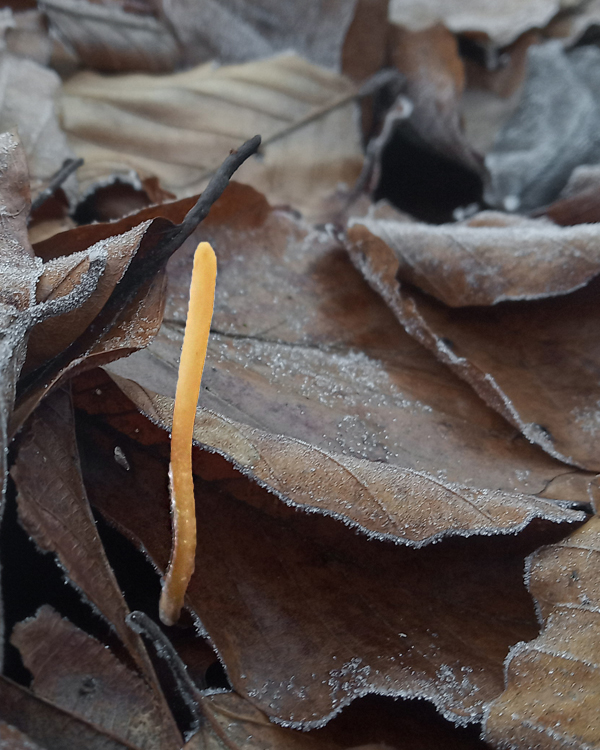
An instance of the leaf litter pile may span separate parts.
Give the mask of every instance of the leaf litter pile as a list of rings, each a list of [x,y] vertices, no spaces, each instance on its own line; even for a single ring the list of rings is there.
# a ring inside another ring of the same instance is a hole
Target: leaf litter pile
[[[600,485],[600,3],[568,0],[454,0],[234,1],[15,0],[0,11],[0,433],[2,468],[0,547],[0,749],[83,748],[94,750],[436,750],[440,748],[600,748],[600,524],[595,514]],[[219,272],[212,315],[211,246]],[[208,345],[197,410],[196,394],[209,324]]]

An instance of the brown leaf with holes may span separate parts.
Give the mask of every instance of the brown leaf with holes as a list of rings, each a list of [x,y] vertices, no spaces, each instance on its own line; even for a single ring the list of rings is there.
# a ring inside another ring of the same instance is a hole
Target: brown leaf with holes
[[[451,308],[412,285],[399,285],[398,278],[403,276],[403,263],[383,240],[360,227],[350,230],[349,253],[368,281],[385,299],[406,330],[472,386],[483,399],[513,424],[530,440],[558,459],[594,471],[600,466],[594,441],[598,431],[600,392],[595,371],[598,366],[598,307],[596,303],[600,279],[593,276],[594,245],[588,252],[589,261],[580,262],[582,251],[564,251],[557,258],[554,247],[564,232],[596,231],[595,226],[566,229],[553,228],[549,257],[525,284],[534,289],[538,278],[549,277],[546,299],[501,302],[492,306]],[[461,285],[460,299],[477,299],[477,274],[471,279],[460,265],[467,253],[456,253],[452,259],[454,271]],[[536,251],[521,240],[513,252],[519,262]],[[487,277],[490,290],[494,288],[494,265],[490,262],[478,276]]]
[[[13,645],[17,646],[27,667],[33,675],[32,689],[34,693],[66,711],[89,722],[100,729],[109,731],[121,740],[148,750],[175,750],[181,746],[181,739],[169,711],[159,700],[142,678],[123,665],[106,647],[65,619],[49,606],[42,606],[35,617],[15,625],[11,639]]]
[[[448,718],[460,724],[479,719],[485,706],[502,689],[502,664],[509,646],[537,631],[533,610],[522,582],[523,556],[554,534],[560,537],[565,527],[538,520],[519,536],[455,538],[415,549],[358,535],[336,519],[290,507],[243,475],[216,453],[195,451],[198,533],[196,571],[186,599],[202,622],[221,657],[235,689],[270,716],[299,728],[318,727],[356,697],[372,692],[398,696],[428,698]],[[92,503],[146,550],[161,571],[169,558],[168,434],[136,411],[105,375],[91,373],[76,379],[78,432],[84,480]],[[126,457],[128,471],[114,460],[116,448]]]
[[[484,405],[472,391],[403,330],[392,313],[355,270],[338,239],[311,228],[288,213],[272,208],[253,189],[231,184],[199,231],[173,258],[168,267],[169,285],[163,328],[148,348],[111,366],[111,370],[163,395],[174,396],[193,254],[198,239],[211,241],[217,253],[219,267],[215,312],[200,404],[223,416],[270,434],[294,438],[326,453],[375,462],[374,469],[386,471],[386,464],[435,476],[439,481],[474,488],[587,502],[590,476],[548,458]]]
[[[507,660],[506,690],[491,706],[485,722],[485,738],[498,747],[527,748],[538,746],[555,749],[567,747],[583,750],[597,746],[600,736],[600,725],[596,708],[600,691],[599,643],[600,629],[599,607],[600,603],[599,581],[600,523],[597,516],[563,541],[535,552],[528,561],[529,590],[534,597],[543,628],[536,640],[519,644],[512,649]]]

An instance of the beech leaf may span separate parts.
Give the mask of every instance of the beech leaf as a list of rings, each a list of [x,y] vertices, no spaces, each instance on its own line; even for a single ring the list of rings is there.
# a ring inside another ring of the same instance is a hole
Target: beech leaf
[[[493,306],[451,308],[410,285],[400,285],[397,279],[404,264],[387,244],[364,229],[357,227],[351,233],[350,254],[368,281],[385,299],[405,329],[471,385],[488,404],[514,425],[530,440],[558,459],[593,471],[599,467],[593,436],[598,434],[600,391],[592,363],[597,359],[597,297],[600,280],[597,276],[577,290],[592,274],[586,261],[580,265],[580,253],[564,252],[560,259],[550,250],[548,270],[540,269],[536,277],[552,279],[544,300],[502,302]],[[483,269],[473,275],[464,273],[465,257],[464,249],[448,258],[461,284],[460,299],[476,299],[478,279],[487,277],[491,288],[497,285],[494,279],[493,253],[484,253]],[[564,284],[564,279],[577,279],[576,291],[552,297],[555,288],[571,287],[572,280]],[[521,266],[520,250],[530,254],[525,237],[513,252]],[[561,232],[582,230],[577,226],[572,230],[554,229],[554,236],[560,244]],[[536,275],[532,274],[527,286],[535,289]],[[504,252],[504,263],[510,263],[510,254]]]
[[[600,726],[595,708],[600,690],[600,668],[598,664],[598,646],[600,631],[599,608],[600,604],[598,558],[600,534],[600,522],[597,516],[563,541],[535,552],[528,561],[529,588],[535,599],[543,630],[534,641],[520,643],[511,650],[506,663],[506,690],[491,706],[485,724],[485,738],[496,747],[529,748],[539,743],[545,748],[571,747],[583,750],[597,745]]]

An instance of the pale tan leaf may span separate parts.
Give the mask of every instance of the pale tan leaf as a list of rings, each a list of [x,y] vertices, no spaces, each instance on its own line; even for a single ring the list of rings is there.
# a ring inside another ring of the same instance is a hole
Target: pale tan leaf
[[[532,27],[544,27],[567,1],[563,0],[509,0],[499,3],[494,0],[390,0],[389,16],[393,22],[417,31],[439,22],[443,23],[454,33],[478,31],[487,34],[497,47],[505,46]]]
[[[62,124],[76,153],[86,159],[80,174],[84,192],[116,175],[129,180],[133,170],[142,178],[156,175],[164,188],[181,197],[200,192],[210,174],[239,143],[259,132],[263,138],[263,161],[253,160],[242,167],[237,177],[266,191],[269,198],[278,203],[286,202],[310,213],[318,212],[325,197],[335,191],[339,183],[352,184],[360,172],[362,160],[354,87],[348,80],[291,54],[269,59],[237,66],[216,68],[209,64],[176,75],[157,77],[134,75],[106,78],[88,72],[76,76],[63,87],[60,106]]]

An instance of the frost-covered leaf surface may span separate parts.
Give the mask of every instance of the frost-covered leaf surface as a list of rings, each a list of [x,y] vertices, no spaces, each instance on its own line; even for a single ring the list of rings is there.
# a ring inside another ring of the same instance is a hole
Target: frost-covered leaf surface
[[[543,495],[550,498],[587,501],[588,477],[548,458],[517,435],[513,429],[401,328],[393,314],[355,270],[339,240],[311,229],[285,211],[271,209],[261,196],[250,189],[232,184],[194,239],[173,257],[169,269],[169,287],[162,330],[149,348],[111,367],[114,371],[162,395],[174,396],[193,253],[197,240],[209,239],[217,250],[219,266],[215,312],[201,403],[212,411],[268,433],[298,439],[330,454],[347,456],[424,472],[444,481],[477,488]]]
[[[467,221],[437,226],[388,220],[354,219],[348,234],[351,242],[357,245],[369,242],[369,236],[361,227],[383,240],[394,254],[398,263],[397,275],[399,280],[411,283],[451,307],[490,305],[509,300],[528,300],[565,294],[584,286],[600,272],[600,227],[596,224],[587,224],[566,228],[559,228],[551,222],[489,211],[479,213]]]
[[[502,690],[502,664],[509,646],[538,632],[532,604],[522,583],[523,556],[537,545],[536,536],[563,535],[560,527],[534,523],[521,536],[450,539],[417,550],[367,538],[334,519],[290,508],[266,490],[242,476],[216,454],[206,453],[195,458],[199,539],[195,571],[187,601],[208,632],[237,691],[278,722],[301,728],[318,727],[356,697],[370,693],[427,698],[449,719],[461,724],[479,719],[488,701]],[[84,479],[92,504],[140,544],[162,571],[169,557],[168,434],[129,407],[128,399],[111,394],[112,414],[102,411],[102,396],[110,393],[106,378],[87,376],[78,381],[79,439]],[[127,459],[128,472],[113,460],[117,445]]]
[[[530,211],[553,201],[564,187],[573,169],[582,164],[597,163],[600,159],[600,140],[596,126],[599,114],[600,101],[599,48],[589,45],[566,52],[560,42],[555,41],[530,47],[528,54],[528,72],[519,108],[503,128],[485,162],[491,176],[485,197],[490,204],[510,210]]]
[[[540,549],[528,561],[529,586],[543,624],[542,632],[535,640],[519,644],[512,649],[507,660],[507,690],[492,704],[485,726],[485,737],[497,747],[529,748],[536,745],[551,749],[567,747],[586,749],[597,746],[600,730],[597,714],[594,709],[600,692],[599,639],[600,628],[599,611],[600,602],[598,561],[600,524],[596,517],[561,543]]]
[[[558,459],[595,471],[599,466],[595,441],[598,431],[600,392],[595,370],[600,351],[597,334],[597,298],[599,283],[597,276],[582,288],[569,294],[532,301],[506,302],[486,307],[451,308],[412,286],[400,285],[397,279],[400,263],[396,255],[382,240],[357,226],[350,252],[355,262],[372,285],[386,300],[406,329],[470,384],[494,408],[531,440]]]
[[[25,664],[34,677],[31,688],[35,694],[72,713],[128,743],[151,750],[166,750],[180,747],[181,741],[171,715],[141,677],[126,667],[103,645],[65,619],[49,606],[43,606],[34,617],[18,624],[13,631],[12,641],[19,649]]]

